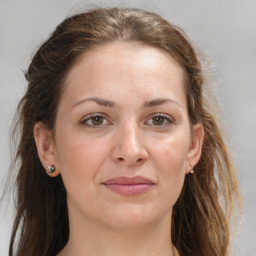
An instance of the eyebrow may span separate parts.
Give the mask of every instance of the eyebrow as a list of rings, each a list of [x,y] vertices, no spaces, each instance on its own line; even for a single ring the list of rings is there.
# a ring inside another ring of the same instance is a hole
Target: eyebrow
[[[91,98],[86,98],[74,104],[72,107],[73,108],[85,102],[94,102],[101,106],[112,108],[116,108],[117,106],[117,104],[115,102],[108,100],[96,97],[89,97]],[[172,99],[166,98],[159,98],[149,101],[147,101],[141,106],[145,108],[153,107],[169,103],[173,103],[179,105],[177,106],[181,107],[181,104],[177,101]]]
[[[170,103],[174,103],[181,107],[181,104],[177,101],[172,99],[166,98],[158,98],[150,101],[146,101],[143,105],[143,107],[149,108],[147,107],[152,107],[165,104]]]
[[[72,108],[76,107],[76,106],[81,104],[85,102],[91,101],[97,103],[99,105],[112,108],[116,107],[116,103],[112,101],[103,99],[102,98],[94,97],[89,97],[91,98],[86,98],[76,103],[72,106]]]

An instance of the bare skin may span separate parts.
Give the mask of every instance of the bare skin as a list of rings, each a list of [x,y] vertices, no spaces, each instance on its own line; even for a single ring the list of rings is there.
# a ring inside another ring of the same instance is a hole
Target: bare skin
[[[57,170],[50,177],[61,175],[67,192],[67,200],[69,216],[70,232],[68,243],[57,256],[84,256],[88,255],[101,256],[125,255],[142,256],[179,256],[171,241],[171,223],[172,209],[181,191],[185,176],[200,159],[203,136],[203,130],[201,124],[190,126],[187,110],[186,99],[183,88],[184,78],[182,69],[168,54],[153,48],[134,44],[115,43],[101,46],[84,54],[70,71],[65,82],[65,89],[59,104],[54,135],[45,129],[40,122],[35,125],[34,133],[40,159],[45,167],[53,164]],[[109,180],[120,177],[146,179],[150,183],[140,189],[140,184],[108,184]]]

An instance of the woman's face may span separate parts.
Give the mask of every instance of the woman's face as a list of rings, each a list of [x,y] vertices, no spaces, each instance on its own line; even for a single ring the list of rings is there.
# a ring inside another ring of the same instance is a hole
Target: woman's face
[[[172,207],[178,198],[182,188],[185,176],[197,162],[200,155],[200,135],[202,131],[200,124],[192,127],[197,136],[191,138],[191,132],[187,110],[186,99],[183,87],[184,81],[183,72],[179,65],[166,53],[154,48],[126,43],[114,43],[99,47],[84,54],[69,72],[65,82],[65,89],[58,108],[56,121],[55,136],[51,144],[55,162],[48,163],[56,166],[57,171],[54,175],[60,173],[67,191],[67,199],[70,218],[78,218],[113,227],[129,227],[152,223],[161,219],[171,220]]]

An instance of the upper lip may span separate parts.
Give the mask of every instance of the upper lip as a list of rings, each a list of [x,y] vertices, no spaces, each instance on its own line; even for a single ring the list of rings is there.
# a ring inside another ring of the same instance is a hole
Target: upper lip
[[[112,184],[127,185],[144,184],[154,184],[154,182],[142,176],[138,176],[130,177],[121,176],[119,177],[112,178],[104,182],[103,183],[103,184],[108,185]]]

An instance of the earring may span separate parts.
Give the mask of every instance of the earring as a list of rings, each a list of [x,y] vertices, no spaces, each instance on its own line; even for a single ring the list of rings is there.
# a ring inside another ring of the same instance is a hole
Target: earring
[[[194,172],[194,170],[192,168],[190,172],[192,175]]]
[[[56,169],[54,165],[49,165],[46,169],[48,173],[54,173]]]

